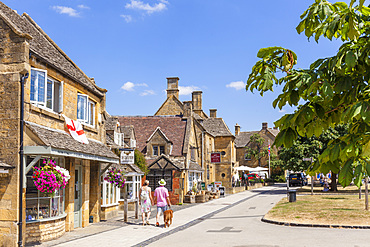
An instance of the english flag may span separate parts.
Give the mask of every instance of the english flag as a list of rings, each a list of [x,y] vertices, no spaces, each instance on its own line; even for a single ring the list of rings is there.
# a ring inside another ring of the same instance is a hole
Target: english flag
[[[85,134],[81,124],[79,121],[75,121],[69,118],[64,115],[62,115],[65,119],[65,124],[70,134],[75,140],[80,142],[84,144],[88,144],[89,142]]]

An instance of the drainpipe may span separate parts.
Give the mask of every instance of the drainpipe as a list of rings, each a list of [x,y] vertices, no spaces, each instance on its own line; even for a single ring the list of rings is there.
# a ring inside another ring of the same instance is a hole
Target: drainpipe
[[[203,171],[203,175],[205,179],[206,175],[205,173],[207,172],[206,169],[204,169],[204,149],[205,151],[204,146],[204,131],[202,131],[201,142],[201,152],[202,150],[201,155],[202,155],[201,158],[201,167],[206,171],[204,173]],[[203,180],[206,181],[206,179]]]
[[[19,174],[20,178],[19,187],[19,220],[18,224],[19,228],[18,246],[22,247],[23,245],[22,241],[23,237],[22,233],[23,229],[22,224],[23,226],[23,182],[24,174],[23,153],[23,148],[24,120],[24,81],[28,78],[29,74],[28,73],[23,76],[22,76],[20,81],[21,85],[21,89],[20,110],[20,149],[19,153],[20,157],[19,161],[20,167]]]

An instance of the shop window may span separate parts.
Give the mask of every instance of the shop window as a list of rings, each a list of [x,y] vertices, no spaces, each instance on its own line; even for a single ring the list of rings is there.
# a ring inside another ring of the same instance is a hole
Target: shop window
[[[158,182],[162,179],[163,179],[166,181],[166,185],[164,186],[169,190],[167,191],[171,191],[173,190],[172,185],[173,187],[172,183],[173,175],[172,177],[173,170],[164,170],[154,169],[150,169],[149,175],[148,173],[147,176],[147,180],[149,181],[149,185],[152,189],[153,191],[159,186]]]
[[[30,99],[31,103],[37,105],[37,106],[46,108],[55,112],[59,112],[63,111],[63,83],[53,79],[47,76],[47,71],[39,69],[32,68],[31,71],[30,94]]]
[[[127,191],[127,199],[130,201],[135,199],[139,196],[139,192],[141,185],[141,176],[128,176],[126,177]],[[120,200],[124,200],[124,190],[122,189],[120,189]]]
[[[153,156],[157,156],[163,154],[165,154],[165,148],[164,146],[160,146],[156,145],[154,146],[153,147]]]
[[[196,184],[198,187],[198,184],[201,180],[201,173],[197,172],[189,172],[188,175],[188,182],[189,186],[188,187],[188,191],[191,191],[194,185]]]
[[[118,203],[118,198],[117,194],[119,193],[119,189],[114,185],[104,180],[102,183],[102,198],[101,203],[102,201],[102,206],[107,206],[114,205]]]
[[[88,96],[84,94],[78,94],[77,103],[77,120],[78,120],[83,123],[93,126],[94,126],[95,122],[95,102],[94,102],[88,98]]]
[[[34,184],[32,177],[33,175],[33,168],[27,173],[26,178],[27,187],[26,190],[26,222],[39,221],[37,220],[52,219],[61,216],[65,215],[65,189],[61,189],[55,192],[55,195],[52,197],[45,193],[39,192]],[[64,168],[64,158],[51,158],[57,163],[55,164],[59,166]],[[51,157],[43,157],[34,165],[42,167],[44,165],[42,162],[44,158],[46,159]],[[27,165],[32,161],[34,157],[27,156]]]

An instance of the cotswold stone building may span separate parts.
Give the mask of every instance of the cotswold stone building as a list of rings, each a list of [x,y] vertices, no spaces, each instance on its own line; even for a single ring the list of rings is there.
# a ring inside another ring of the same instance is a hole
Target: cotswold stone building
[[[85,75],[77,66],[27,14],[20,15],[0,2],[0,127],[0,162],[0,169],[6,173],[0,173],[0,246],[17,246],[19,233],[22,233],[23,243],[38,242],[59,237],[66,231],[89,225],[89,220],[96,222],[100,221],[101,192],[100,188],[100,168],[103,163],[118,163],[118,158],[105,144],[105,98],[106,90],[97,86],[94,80]],[[37,190],[32,180],[33,166],[42,167],[45,159],[51,159],[69,171],[71,177],[66,188],[58,190],[53,198]],[[61,114],[82,123],[89,144],[82,144],[74,139],[64,131],[64,118]],[[20,134],[21,130],[20,118],[22,106],[24,110],[24,132]],[[24,147],[24,158],[20,161],[19,150],[22,143]],[[24,88],[24,103],[21,102],[21,92]],[[21,209],[18,199],[23,197]],[[23,177],[24,184],[20,184],[20,176]],[[20,174],[21,165],[24,169],[24,174]],[[23,223],[21,228],[17,227],[19,222]],[[18,217],[22,209],[22,218]],[[22,194],[18,193],[21,187]]]
[[[196,91],[192,93],[192,100],[181,102],[179,99],[179,87],[178,89],[179,78],[175,77],[167,78],[167,98],[157,111],[154,116],[139,117],[119,116],[118,118],[121,125],[131,125],[134,127],[137,139],[137,148],[146,155],[147,165],[150,169],[150,173],[147,176],[152,186],[156,187],[159,180],[163,177],[167,182],[167,187],[170,192],[171,201],[174,203],[182,201],[182,197],[187,191],[191,190],[194,184],[202,182],[206,185],[216,181],[221,181],[225,187],[231,188],[231,177],[233,170],[237,165],[235,157],[234,136],[228,128],[222,118],[217,118],[215,109],[210,110],[210,117],[202,109],[202,91]],[[211,163],[211,153],[216,152],[222,154],[220,162],[216,163]]]
[[[273,148],[272,145],[275,140],[275,138],[279,132],[279,130],[274,128],[268,128],[268,123],[262,123],[262,127],[261,130],[255,131],[251,131],[241,132],[238,124],[235,125],[235,136],[236,158],[240,166],[257,167],[259,162],[259,161],[250,155],[247,151],[246,146],[254,149],[258,148],[254,144],[250,142],[251,135],[257,134],[263,138],[264,142],[261,148],[268,148],[269,142],[271,146],[271,151],[277,156],[278,150],[275,146]],[[268,167],[268,156],[260,159],[260,167]]]

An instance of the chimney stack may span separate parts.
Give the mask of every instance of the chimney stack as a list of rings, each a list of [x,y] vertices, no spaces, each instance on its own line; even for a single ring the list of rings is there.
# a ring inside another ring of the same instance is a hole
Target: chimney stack
[[[191,115],[192,109],[193,111],[192,101],[185,101],[183,102],[184,106],[184,117],[190,117]]]
[[[202,109],[202,91],[193,91],[192,93],[192,97],[193,107],[194,111],[201,111]]]
[[[236,122],[235,129],[235,136],[238,136],[240,133],[240,127]]]
[[[267,122],[263,122],[262,125],[262,130],[267,130],[268,126],[268,123]]]
[[[212,118],[216,118],[217,116],[217,109],[211,109],[209,110],[210,112],[210,117]]]
[[[171,77],[167,78],[167,98],[168,98],[173,95],[175,97],[178,99],[179,99],[179,93],[178,84],[179,78],[177,77]]]

